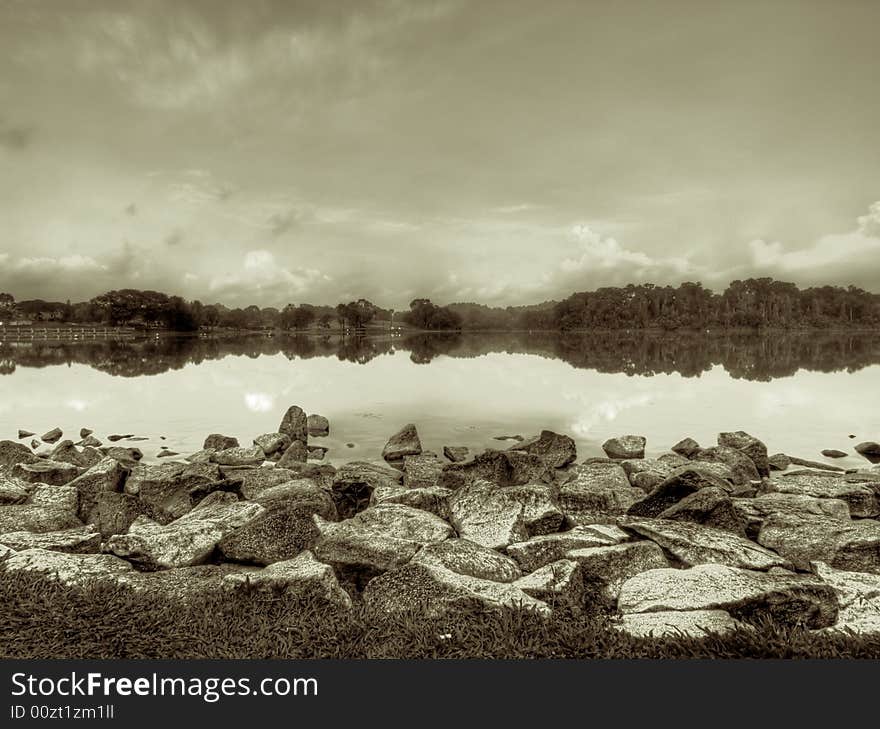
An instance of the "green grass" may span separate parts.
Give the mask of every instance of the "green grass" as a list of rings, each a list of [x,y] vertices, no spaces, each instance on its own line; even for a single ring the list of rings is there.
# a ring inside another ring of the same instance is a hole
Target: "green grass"
[[[611,628],[607,616],[556,612],[551,620],[513,612],[464,614],[445,625],[420,619],[414,614],[393,619],[370,616],[361,608],[342,614],[328,612],[326,605],[301,602],[284,595],[203,593],[184,603],[154,594],[134,593],[118,586],[96,584],[77,589],[65,588],[31,574],[3,574],[0,580],[0,658],[119,658],[222,659],[245,658],[297,659],[312,658],[490,658],[509,659],[558,658],[880,658],[880,639],[842,635],[815,635],[806,630],[760,622],[754,629],[703,639],[634,639]]]

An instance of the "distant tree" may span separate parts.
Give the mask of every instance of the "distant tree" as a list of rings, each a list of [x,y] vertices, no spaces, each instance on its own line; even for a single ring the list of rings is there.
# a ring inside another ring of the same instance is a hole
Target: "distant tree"
[[[462,318],[458,313],[447,307],[442,307],[432,303],[429,299],[420,298],[413,300],[410,304],[410,311],[403,315],[404,321],[414,327],[429,330],[456,330],[461,328]]]

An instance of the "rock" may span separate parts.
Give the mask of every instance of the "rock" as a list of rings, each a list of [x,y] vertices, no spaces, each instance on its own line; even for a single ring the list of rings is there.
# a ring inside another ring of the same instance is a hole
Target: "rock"
[[[253,444],[261,449],[268,458],[278,453],[283,453],[292,443],[290,437],[282,433],[267,433],[257,437],[253,440]]]
[[[742,452],[753,462],[759,474],[765,476],[769,474],[769,464],[767,447],[762,441],[743,431],[719,433],[717,441],[719,446],[733,448]]]
[[[878,500],[878,488],[880,488],[880,480],[865,476],[854,475],[850,476],[812,472],[799,471],[781,475],[772,481],[765,482],[764,487],[765,491],[841,500],[848,503],[852,517],[866,518],[880,516],[880,500]]]
[[[446,458],[453,462],[461,462],[466,460],[469,455],[469,448],[462,446],[444,446],[443,453]]]
[[[798,465],[807,468],[834,472],[837,473],[844,473],[845,469],[825,463],[803,459],[793,456],[789,456],[790,465]]]
[[[307,417],[304,411],[298,406],[293,405],[287,410],[277,431],[288,436],[293,441],[300,441],[306,445],[308,441],[308,432]]]
[[[632,504],[628,509],[626,513],[632,516],[655,517],[674,506],[687,497],[703,489],[712,488],[727,494],[731,489],[731,484],[698,465],[691,465],[676,470],[662,482],[646,497]]]
[[[745,627],[742,623],[732,618],[729,613],[723,610],[695,610],[682,612],[670,611],[628,614],[621,617],[620,630],[635,638],[703,638],[709,635],[721,636]]]
[[[79,434],[81,439],[84,439],[92,435],[94,431],[91,429],[83,427],[82,429],[81,427]]]
[[[17,551],[37,548],[59,552],[70,553],[99,553],[101,544],[101,535],[94,526],[83,526],[64,530],[38,533],[27,531],[8,532],[0,534],[0,544]]]
[[[82,586],[96,581],[117,582],[121,576],[131,574],[133,570],[130,564],[114,556],[105,554],[70,554],[38,548],[30,548],[16,553],[3,562],[6,573],[38,573],[48,580],[55,581],[68,586]]]
[[[689,522],[728,531],[742,537],[746,537],[746,518],[735,506],[732,499],[723,489],[716,487],[708,487],[699,490],[687,496],[659,514],[659,519],[664,519]]]
[[[0,467],[10,468],[21,463],[32,463],[38,460],[37,458],[27,446],[10,440],[4,440],[0,442]]]
[[[691,464],[688,460],[676,454],[668,454],[656,459],[628,459],[617,461],[625,471],[630,481],[631,485],[649,493],[679,468]]]
[[[69,486],[75,488],[79,495],[79,502],[78,517],[85,522],[89,522],[93,511],[96,508],[98,493],[104,491],[121,491],[129,472],[127,468],[114,459],[106,457],[69,483]]]
[[[30,444],[31,449],[36,449],[40,447],[40,441],[36,439],[33,439]]]
[[[294,464],[307,462],[309,453],[307,445],[303,442],[295,439],[285,450],[278,461],[277,465],[283,468],[287,468]]]
[[[402,475],[400,471],[383,466],[361,461],[355,461],[344,465],[336,473],[333,478],[331,490],[340,518],[349,518],[365,508],[369,505],[373,491],[377,488],[385,486],[397,487],[401,483]]]
[[[581,525],[612,522],[645,496],[642,490],[632,487],[623,469],[615,463],[585,463],[572,468],[568,480],[563,483],[559,490],[559,503],[568,523],[575,525]]]
[[[162,449],[156,456],[156,458],[163,458],[174,457],[180,455],[178,452]]]
[[[216,451],[212,449],[207,450],[203,449],[185,457],[184,460],[191,463],[212,463],[212,457]]]
[[[459,574],[440,567],[431,567],[421,564],[408,564],[401,568],[387,572],[370,581],[363,594],[365,605],[371,613],[390,615],[418,612],[428,619],[440,620],[457,617],[464,610],[475,610],[493,611],[508,609],[550,614],[549,607],[544,603],[531,597],[512,584],[497,582]]]
[[[812,576],[758,572],[716,564],[704,564],[687,569],[657,569],[643,572],[627,580],[619,591],[618,608],[623,614],[721,609],[729,612],[733,618],[750,622],[755,619],[766,617],[791,625],[802,624],[809,628],[819,628],[833,625],[837,618],[838,604],[834,589]]]
[[[455,490],[477,480],[487,480],[499,486],[524,485],[530,483],[552,483],[555,479],[555,469],[551,468],[538,456],[518,451],[499,451],[490,449],[468,460],[444,465],[442,473],[438,482],[439,486]]]
[[[577,562],[580,566],[583,578],[591,590],[598,591],[598,597],[607,603],[613,604],[616,600],[622,585],[633,576],[645,571],[669,566],[668,562],[661,549],[652,541],[638,541],[606,546],[573,549],[566,553],[565,558]]]
[[[129,434],[112,434],[107,437],[107,440],[111,442],[117,442],[121,440],[130,438],[134,437],[134,434],[127,433]]]
[[[643,458],[646,444],[646,440],[643,436],[631,435],[626,435],[608,439],[602,446],[603,450],[609,458],[616,459],[632,459]]]
[[[35,435],[35,433],[30,431],[19,429],[18,432],[18,439],[23,439],[31,437]]]
[[[525,452],[539,457],[549,466],[553,468],[562,468],[575,461],[577,455],[574,440],[568,436],[555,433],[549,430],[542,430],[540,434],[532,437],[512,446],[507,450]]]
[[[726,446],[719,446],[700,450],[691,459],[698,462],[719,463],[725,464],[731,471],[734,485],[743,485],[760,480],[760,474],[753,460],[741,450]]]
[[[223,538],[264,513],[265,509],[257,504],[237,500],[232,494],[216,492],[211,494],[185,515],[166,525],[161,525],[144,516],[138,517],[131,526],[127,534],[112,536],[105,545],[105,550],[139,565],[143,569],[154,570],[189,566],[206,562]]]
[[[398,503],[427,511],[434,514],[443,519],[448,519],[449,514],[447,505],[448,499],[454,492],[438,486],[415,488],[408,488],[402,485],[379,486],[372,491],[369,503],[372,506],[383,503]]]
[[[30,493],[26,501],[0,507],[0,532],[18,531],[22,530],[38,533],[54,531],[82,526],[82,522],[77,518],[78,502],[77,490],[68,486],[50,486],[39,483],[29,487]]]
[[[256,500],[263,491],[283,483],[299,479],[300,475],[294,470],[264,465],[260,467],[220,467],[219,472],[222,477],[232,482],[240,482],[239,491],[246,500]]]
[[[321,415],[315,414],[310,414],[307,418],[307,428],[309,435],[318,436],[325,436],[329,435],[330,426],[327,418]]]
[[[778,453],[768,457],[768,464],[771,471],[784,471],[790,467],[791,463],[791,459],[784,453]]]
[[[484,480],[478,480],[455,491],[449,498],[448,502],[450,521],[460,536],[492,549],[501,549],[512,543],[523,541],[529,537],[524,518],[524,504],[503,488]]]
[[[731,503],[745,521],[746,537],[756,541],[763,522],[768,516],[776,514],[790,514],[799,515],[806,519],[816,516],[827,517],[846,523],[851,522],[848,504],[840,499],[810,497],[798,494],[776,493],[768,493],[752,498],[734,498]]]
[[[256,572],[230,574],[223,578],[224,586],[229,589],[268,590],[274,593],[292,593],[307,600],[317,599],[344,610],[350,610],[352,606],[351,598],[340,585],[331,566],[318,562],[310,551],[303,551],[294,558],[276,562],[263,569]]]
[[[688,437],[673,445],[671,449],[674,453],[678,454],[688,459],[692,458],[701,448],[698,442],[692,438]]]
[[[814,573],[822,580],[833,588],[838,598],[839,609],[837,622],[824,630],[830,631],[844,631],[864,635],[880,635],[880,576],[835,569],[822,562],[815,562],[813,566]]]
[[[265,454],[261,448],[257,446],[251,447],[231,447],[223,450],[217,451],[212,455],[211,459],[214,463],[229,466],[261,465],[265,460]]]
[[[564,515],[558,503],[558,488],[547,484],[525,484],[515,486],[501,487],[506,494],[523,505],[522,518],[529,536],[535,536],[549,534],[557,532],[564,526]]]
[[[533,598],[555,605],[565,605],[578,608],[583,606],[585,595],[584,581],[579,564],[572,560],[563,559],[551,563],[515,581],[513,585]]]
[[[113,447],[105,447],[101,449],[104,455],[111,457],[130,467],[136,465],[143,457],[143,453],[140,449],[135,447],[131,448],[117,446]]]
[[[125,493],[136,496],[144,506],[147,514],[154,520],[163,525],[188,513],[199,500],[198,493],[202,496],[223,478],[217,464],[207,464],[172,462],[158,464],[134,464],[124,486]]]
[[[420,564],[430,567],[440,567],[458,574],[498,582],[513,582],[521,577],[522,573],[516,561],[494,550],[463,538],[451,538],[440,542],[436,542],[423,546],[411,560],[410,564]]]
[[[829,458],[843,458],[847,456],[846,452],[834,449],[825,449],[821,451],[822,455]]]
[[[89,435],[81,440],[77,445],[81,447],[99,448],[102,446],[102,442],[94,436]]]
[[[880,443],[867,441],[857,444],[855,447],[855,451],[866,458],[873,463],[880,462]]]
[[[56,427],[41,436],[41,440],[46,443],[54,443],[61,439],[63,435],[63,431],[59,428]]]
[[[215,433],[206,437],[202,449],[220,451],[240,447],[240,444],[237,438]]]
[[[78,467],[69,463],[41,460],[33,463],[16,464],[10,471],[12,476],[28,483],[44,483],[48,485],[59,486],[67,484],[78,476],[81,471]]]
[[[138,498],[129,494],[112,491],[97,491],[95,507],[91,512],[89,518],[90,523],[94,523],[104,540],[116,534],[125,534],[136,519],[144,514],[146,508]]]
[[[405,456],[419,455],[422,451],[420,440],[416,428],[415,424],[407,424],[399,431],[391,436],[383,449],[382,454],[383,459],[387,461],[401,460]]]
[[[405,456],[403,460],[403,485],[408,488],[436,487],[445,464],[433,453],[425,453],[420,455],[410,456]]]
[[[2,471],[0,471],[0,506],[19,504],[24,503],[29,498],[32,488],[30,485],[24,482],[6,477]]]
[[[846,522],[836,519],[808,514],[787,514],[777,513],[766,517],[758,535],[758,543],[775,551],[800,569],[809,569],[810,562],[821,561],[838,569],[880,574],[880,522],[868,519]]]
[[[508,545],[505,551],[518,563],[524,572],[530,573],[546,565],[564,558],[565,554],[573,550],[584,548],[613,545],[629,539],[629,535],[616,528],[598,524],[596,527],[584,526],[576,526],[569,531],[533,537],[526,541]]]
[[[673,521],[662,519],[641,519],[629,518],[619,524],[625,529],[654,542],[683,565],[689,567],[699,564],[711,563],[756,570],[767,570],[775,566],[786,566],[786,560],[773,552],[731,532],[684,521]]]

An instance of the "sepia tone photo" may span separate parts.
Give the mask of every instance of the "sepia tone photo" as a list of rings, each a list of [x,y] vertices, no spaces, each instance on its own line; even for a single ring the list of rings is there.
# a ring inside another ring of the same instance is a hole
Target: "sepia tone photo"
[[[877,92],[879,3],[872,0],[770,0],[766,2],[532,0],[0,0],[0,659],[880,658],[880,96]]]

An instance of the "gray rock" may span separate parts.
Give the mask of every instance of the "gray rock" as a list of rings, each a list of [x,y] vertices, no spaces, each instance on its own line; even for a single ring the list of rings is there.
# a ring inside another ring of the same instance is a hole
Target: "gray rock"
[[[82,429],[81,427],[79,434],[81,439],[84,439],[92,435],[94,431],[91,429],[83,427]]]
[[[692,438],[688,437],[675,444],[671,449],[673,452],[689,459],[693,457],[701,448],[698,442]]]
[[[59,428],[56,427],[41,436],[41,440],[46,443],[54,443],[61,439],[63,435],[63,431]]]
[[[124,486],[125,493],[136,496],[145,507],[145,511],[152,519],[161,523],[166,523],[180,517],[189,512],[199,500],[192,494],[205,491],[222,479],[218,466],[214,464],[168,462],[160,464],[134,464]]]
[[[18,439],[23,439],[31,437],[35,435],[35,433],[30,431],[19,429],[18,432]]]
[[[725,530],[742,537],[746,537],[746,518],[736,507],[732,499],[723,489],[715,487],[708,487],[699,490],[687,496],[659,514],[658,518],[693,523]]]
[[[469,455],[469,448],[462,446],[444,446],[443,453],[446,458],[453,462],[461,462],[466,460]]]
[[[694,610],[681,612],[671,611],[627,614],[622,616],[619,627],[621,631],[633,637],[642,638],[703,638],[711,635],[722,636],[746,626],[733,618],[725,610]]]
[[[329,450],[329,448],[321,446],[309,445],[307,448],[307,458],[311,460],[323,460],[326,454]]]
[[[0,532],[18,531],[22,530],[38,533],[54,531],[83,526],[77,516],[79,496],[76,489],[68,486],[50,486],[38,483],[30,486],[30,493],[26,501],[0,507]]]
[[[519,451],[499,451],[490,449],[466,461],[446,464],[437,485],[454,490],[477,480],[487,480],[499,486],[523,485],[530,483],[551,483],[555,481],[555,470],[547,465],[539,456]]]
[[[81,447],[99,448],[103,445],[101,441],[95,437],[90,435],[82,439],[78,444]]]
[[[101,449],[104,455],[111,457],[119,461],[125,465],[131,467],[135,465],[143,459],[143,453],[139,448],[133,447],[128,447],[114,446],[112,447],[105,447]]]
[[[455,491],[448,499],[450,520],[460,536],[492,549],[501,549],[514,542],[521,542],[528,538],[528,533],[524,518],[524,504],[503,488],[484,480],[478,480]]]
[[[48,457],[51,461],[67,463],[82,468],[87,468],[94,464],[90,460],[88,456],[80,452],[75,446],[72,440],[64,440],[57,443],[51,451]]]
[[[569,524],[580,525],[614,522],[616,518],[626,513],[626,510],[646,496],[641,489],[632,487],[624,471],[619,465],[612,463],[585,463],[572,468],[568,479],[561,486],[559,492],[559,504]]]
[[[222,451],[228,449],[241,447],[237,438],[215,433],[208,436],[204,439],[203,449],[207,450]]]
[[[0,470],[0,506],[19,504],[24,503],[28,499],[32,489],[32,486],[16,479],[9,478]]]
[[[265,465],[257,468],[249,467],[221,467],[220,472],[223,477],[231,481],[241,481],[240,491],[244,498],[250,500],[256,500],[266,490],[284,483],[298,479],[300,475],[296,471],[276,466]]]
[[[768,475],[770,470],[767,447],[764,443],[755,437],[743,431],[719,433],[717,441],[719,446],[733,448],[742,452],[754,463],[759,475]]]
[[[95,524],[104,540],[114,535],[126,533],[137,518],[143,515],[146,510],[145,505],[136,497],[129,494],[112,491],[97,491],[95,508],[91,511],[89,521]]]
[[[821,462],[804,459],[793,456],[788,456],[790,465],[797,465],[806,468],[832,472],[837,473],[844,473],[846,470],[840,467]]]
[[[721,463],[727,465],[732,474],[734,484],[743,485],[760,480],[760,474],[753,460],[741,450],[726,446],[719,446],[700,450],[691,459],[698,462]]]
[[[284,451],[277,463],[278,467],[285,468],[289,467],[294,464],[307,462],[309,454],[307,445],[302,441],[298,440],[294,440]]]
[[[608,457],[614,459],[634,459],[643,458],[646,444],[646,440],[643,436],[631,435],[626,435],[618,437],[611,438],[603,443],[602,448]]]
[[[370,504],[371,495],[376,488],[387,486],[395,487],[400,485],[402,477],[401,471],[383,466],[362,461],[356,461],[343,465],[334,475],[331,488],[340,518],[347,518],[366,508]]]
[[[825,473],[799,471],[780,475],[773,480],[765,482],[764,491],[801,495],[819,498],[839,499],[848,503],[852,517],[867,518],[880,516],[880,500],[878,500],[878,489],[880,489],[880,480],[868,476],[852,475],[840,475]]]
[[[880,443],[869,441],[858,443],[855,447],[856,452],[874,462],[880,459]]]
[[[575,461],[577,455],[575,443],[569,436],[558,434],[548,430],[542,430],[540,434],[527,439],[510,447],[510,451],[520,451],[538,456],[549,466],[553,468],[562,468]]]
[[[555,606],[564,605],[581,609],[585,601],[585,589],[583,576],[579,564],[572,560],[563,559],[551,563],[515,581],[513,585],[532,597]]]
[[[687,497],[706,488],[712,488],[725,493],[729,493],[732,487],[730,483],[716,476],[708,469],[693,464],[689,466],[674,470],[672,474],[663,481],[646,497],[633,504],[628,508],[627,513],[632,516],[655,517],[673,507]]]
[[[829,458],[843,458],[847,456],[847,453],[843,451],[834,449],[825,449],[821,451],[822,455]]]
[[[406,425],[399,431],[390,437],[382,452],[382,457],[387,461],[392,461],[401,460],[405,456],[419,455],[422,451],[422,448],[415,424],[410,424]]]
[[[309,435],[318,436],[325,436],[329,435],[330,427],[329,420],[324,416],[316,414],[310,414],[307,418],[307,428]]]
[[[279,432],[290,437],[291,441],[300,441],[306,445],[308,441],[308,430],[307,417],[304,411],[298,406],[293,405],[287,410],[278,429]]]
[[[607,546],[574,549],[566,553],[565,558],[577,562],[580,566],[583,578],[593,590],[598,590],[598,597],[604,601],[612,604],[616,601],[622,585],[630,578],[642,572],[668,566],[668,562],[659,546],[650,541],[636,541]]]
[[[424,510],[434,514],[443,519],[448,519],[449,515],[448,506],[448,499],[455,492],[438,486],[414,488],[408,488],[402,485],[396,485],[379,486],[372,491],[369,504],[373,506],[384,503],[397,503]]]
[[[436,487],[445,464],[434,453],[424,453],[416,456],[405,456],[403,460],[403,469],[404,473],[403,482],[404,486],[408,488]]]
[[[233,447],[217,451],[212,455],[211,460],[219,465],[234,466],[261,465],[265,460],[265,454],[261,448],[257,446],[250,447]]]
[[[463,538],[452,538],[439,542],[428,544],[421,548],[411,560],[411,564],[420,564],[430,567],[440,567],[459,574],[496,582],[513,582],[521,577],[522,573],[516,561],[494,550]]]
[[[30,548],[16,553],[4,561],[4,569],[8,574],[23,573],[37,573],[47,580],[57,582],[69,586],[82,586],[96,581],[101,582],[115,583],[123,576],[133,573],[131,564],[114,556],[106,554],[70,554],[37,548]]]
[[[880,576],[851,571],[837,570],[822,562],[815,562],[813,566],[814,573],[822,580],[834,589],[840,605],[837,622],[824,631],[838,631],[866,635],[880,635]]]
[[[0,534],[0,543],[13,550],[20,551],[36,548],[67,553],[99,553],[101,544],[101,535],[94,526],[82,526],[64,530],[38,533],[27,531],[8,532]]]
[[[32,463],[38,460],[31,450],[26,445],[10,440],[2,440],[0,443],[0,467],[10,468],[21,463]]]
[[[508,545],[505,551],[518,563],[524,572],[530,573],[546,565],[564,558],[567,553],[577,549],[613,545],[629,539],[629,535],[613,527],[598,524],[596,527],[586,526],[576,526],[569,531],[533,537],[526,541]]]
[[[278,453],[282,453],[291,445],[292,441],[289,436],[282,433],[268,433],[258,436],[253,440],[253,444],[261,449],[268,458]]]
[[[784,471],[790,467],[791,463],[791,459],[785,453],[778,453],[773,455],[768,456],[768,464],[771,471]]]
[[[81,469],[71,464],[46,460],[42,460],[32,463],[20,463],[12,467],[10,473],[13,477],[29,483],[43,483],[54,486],[61,486],[68,483],[80,475]]]
[[[79,504],[78,517],[85,522],[89,522],[93,511],[96,507],[99,493],[103,491],[121,491],[129,472],[127,468],[114,459],[106,457],[87,470],[68,484],[76,489],[79,495]]]
[[[814,516],[827,517],[847,523],[851,522],[848,504],[840,499],[810,497],[798,494],[778,493],[768,493],[752,498],[732,498],[732,505],[745,520],[746,537],[756,541],[763,522],[768,516],[776,514],[790,514],[799,515],[806,519],[810,519]]]

